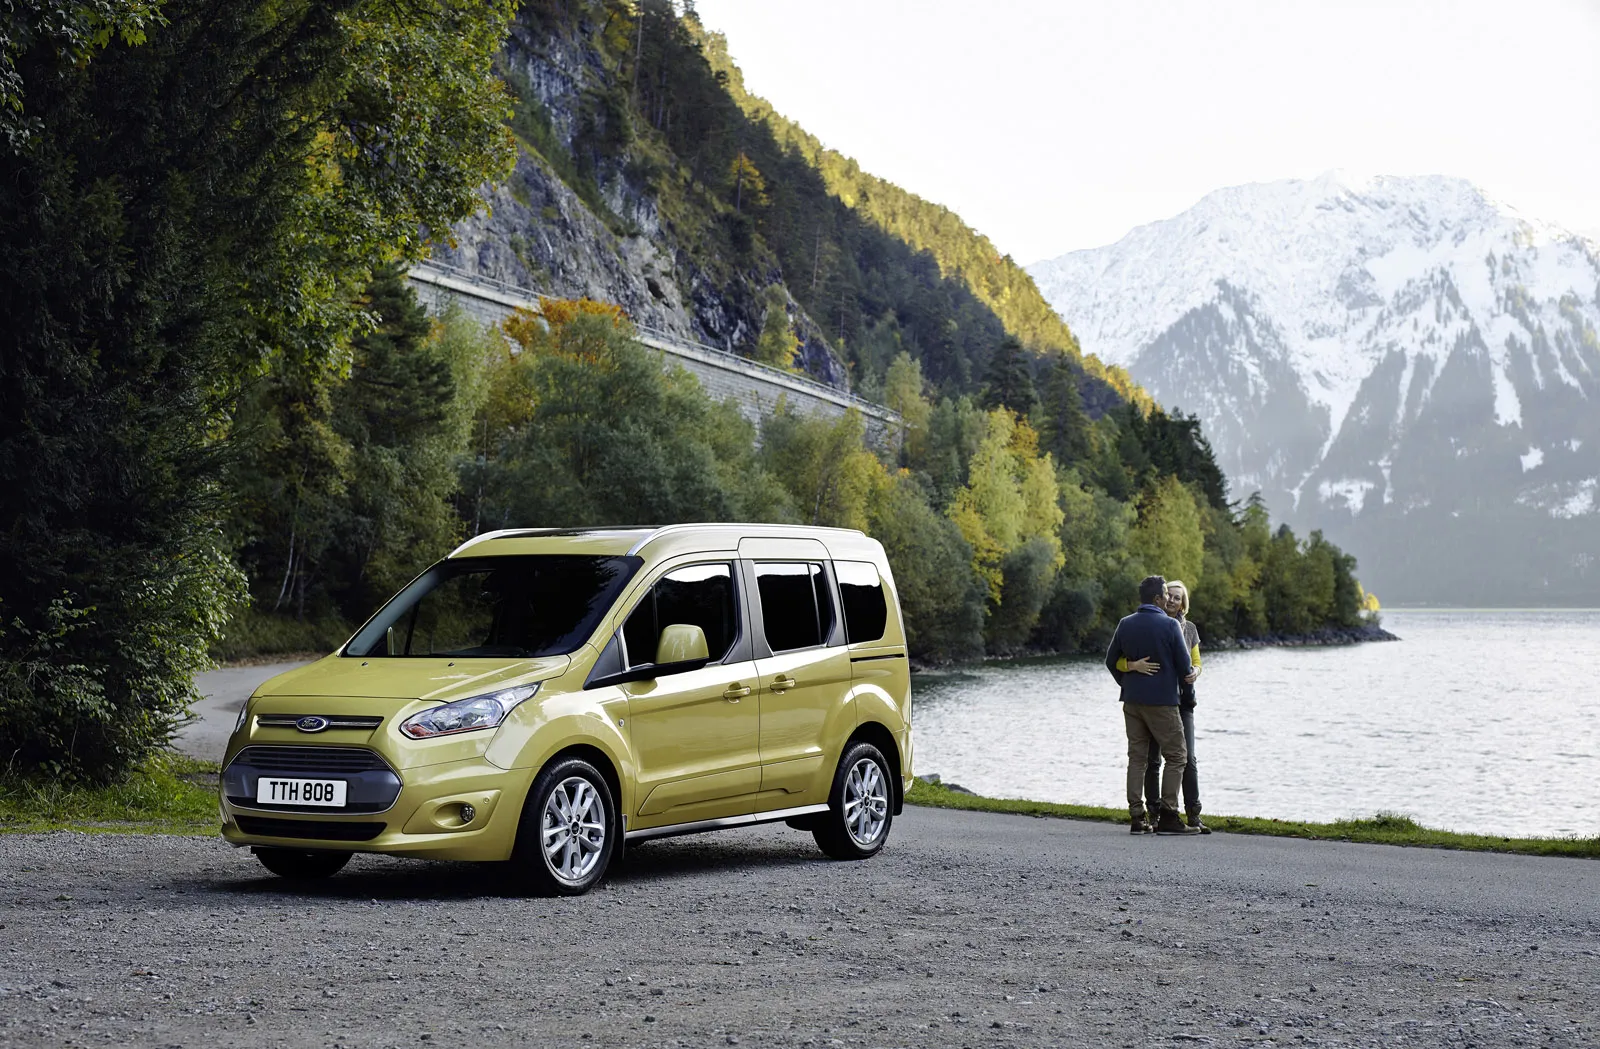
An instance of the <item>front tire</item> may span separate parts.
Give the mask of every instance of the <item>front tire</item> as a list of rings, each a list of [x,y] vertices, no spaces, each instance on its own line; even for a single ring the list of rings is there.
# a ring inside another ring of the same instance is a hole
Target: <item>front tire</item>
[[[513,864],[518,880],[529,892],[545,896],[575,896],[586,892],[602,880],[619,844],[620,826],[615,799],[605,778],[591,763],[579,758],[567,758],[547,766],[534,781],[524,808],[513,853]]]
[[[269,871],[283,878],[294,880],[312,880],[330,877],[344,868],[351,858],[352,853],[265,847],[256,847],[251,850],[256,857]]]
[[[828,813],[818,815],[820,822],[812,830],[819,848],[829,857],[840,860],[856,860],[868,858],[880,851],[888,837],[893,817],[891,769],[880,750],[870,743],[858,742],[847,748],[839,763],[830,795]]]

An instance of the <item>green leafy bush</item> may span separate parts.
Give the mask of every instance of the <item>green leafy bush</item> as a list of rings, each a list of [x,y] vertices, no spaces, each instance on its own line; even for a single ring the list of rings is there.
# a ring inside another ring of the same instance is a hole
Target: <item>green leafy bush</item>
[[[37,774],[64,781],[108,782],[167,742],[197,696],[192,684],[194,673],[210,665],[208,649],[220,634],[227,605],[242,595],[243,576],[217,548],[212,535],[195,550],[161,561],[134,558],[126,549],[118,567],[126,574],[98,580],[99,603],[82,608],[63,595],[46,603],[38,628],[17,616],[0,628],[7,659],[0,663],[0,770],[10,774]]]

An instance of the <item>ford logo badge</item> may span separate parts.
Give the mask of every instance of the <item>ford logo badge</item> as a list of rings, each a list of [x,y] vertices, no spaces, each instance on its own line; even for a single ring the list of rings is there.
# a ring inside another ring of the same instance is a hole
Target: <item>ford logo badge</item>
[[[321,716],[310,715],[299,718],[295,723],[297,729],[302,732],[309,733],[319,732],[327,728],[330,720]]]

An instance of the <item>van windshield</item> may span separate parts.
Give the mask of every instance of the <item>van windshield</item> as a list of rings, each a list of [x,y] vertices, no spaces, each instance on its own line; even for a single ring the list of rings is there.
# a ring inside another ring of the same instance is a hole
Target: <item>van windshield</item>
[[[389,602],[351,641],[343,654],[354,657],[495,657],[528,658],[566,654],[581,646],[643,559],[623,556],[521,555],[446,560],[436,564]]]

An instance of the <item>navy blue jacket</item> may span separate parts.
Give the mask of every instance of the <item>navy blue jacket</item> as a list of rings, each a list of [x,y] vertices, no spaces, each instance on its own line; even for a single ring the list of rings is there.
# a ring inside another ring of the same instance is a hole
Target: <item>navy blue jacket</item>
[[[1155,606],[1146,604],[1120,621],[1106,654],[1106,665],[1121,688],[1121,701],[1147,705],[1178,705],[1180,680],[1192,672],[1191,658],[1180,623]],[[1152,675],[1118,671],[1117,660],[1124,656],[1131,662],[1147,657],[1160,664],[1160,670]]]

